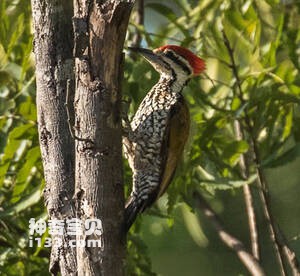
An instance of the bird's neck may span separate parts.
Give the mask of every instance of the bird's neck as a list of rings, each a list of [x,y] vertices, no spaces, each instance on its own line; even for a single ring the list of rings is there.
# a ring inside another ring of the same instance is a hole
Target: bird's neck
[[[170,93],[173,94],[181,93],[182,89],[186,86],[189,80],[187,77],[173,74],[174,75],[161,74],[158,82],[155,86],[163,87],[165,91]]]

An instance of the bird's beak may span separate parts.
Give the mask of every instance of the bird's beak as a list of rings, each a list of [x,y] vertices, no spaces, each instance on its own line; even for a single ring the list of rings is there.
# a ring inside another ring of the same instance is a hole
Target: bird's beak
[[[161,62],[161,58],[156,53],[151,50],[143,48],[133,47],[128,47],[128,49],[132,51],[140,54],[147,60],[152,64],[160,64]]]

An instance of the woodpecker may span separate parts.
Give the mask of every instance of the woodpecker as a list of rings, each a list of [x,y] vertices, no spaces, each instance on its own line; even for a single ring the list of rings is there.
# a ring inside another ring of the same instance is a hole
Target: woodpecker
[[[188,107],[181,93],[183,89],[191,78],[198,75],[205,70],[205,62],[189,50],[179,46],[173,45],[166,45],[159,48],[152,50],[141,48],[129,48],[129,49],[142,55],[154,68],[160,75],[160,79],[148,93],[141,103],[130,124],[128,122],[127,135],[123,138],[124,152],[133,173],[133,186],[131,194],[125,205],[125,231],[128,231],[138,215],[153,204],[166,190],[172,179],[179,160],[183,152],[184,146],[188,138],[190,122]]]

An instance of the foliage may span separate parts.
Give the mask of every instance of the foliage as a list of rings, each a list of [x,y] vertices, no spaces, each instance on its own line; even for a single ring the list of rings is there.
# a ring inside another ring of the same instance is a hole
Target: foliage
[[[157,1],[146,1],[146,12],[153,21],[158,19],[163,22],[154,33],[147,31],[147,20],[145,26],[137,26],[132,21],[130,30],[140,32],[144,39],[143,43],[149,48],[155,48],[165,44],[176,44],[190,48],[206,60],[207,67],[206,74],[199,78],[193,79],[183,93],[189,104],[193,125],[190,135],[190,140],[182,163],[172,184],[168,190],[168,209],[162,208],[160,212],[170,217],[181,201],[193,207],[192,192],[199,189],[211,197],[223,190],[236,190],[247,184],[255,185],[256,175],[256,163],[252,162],[249,179],[243,181],[238,164],[240,156],[248,152],[253,139],[257,145],[260,158],[258,165],[265,169],[283,166],[299,158],[299,128],[297,124],[299,117],[300,83],[299,73],[300,49],[300,32],[297,26],[300,19],[299,11],[300,5],[290,1],[288,5],[275,0],[261,1],[214,1],[210,0],[200,1],[177,0],[167,4]],[[157,78],[151,67],[138,57],[138,61],[127,59],[125,75],[126,81],[124,91],[133,99],[132,114],[136,108],[138,103]],[[233,74],[230,54],[224,42],[222,31],[226,34],[231,45],[239,79]],[[238,120],[247,131],[244,140],[238,142],[234,130],[234,120]]]

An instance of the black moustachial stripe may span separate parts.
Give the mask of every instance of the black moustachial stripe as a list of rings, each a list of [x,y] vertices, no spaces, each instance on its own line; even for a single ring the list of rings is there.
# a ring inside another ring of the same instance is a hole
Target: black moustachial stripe
[[[168,80],[168,84],[171,86],[173,83],[177,81],[177,75],[175,71],[170,64],[165,61],[166,60],[161,59],[167,69],[170,70],[172,75],[172,79],[170,80]]]

